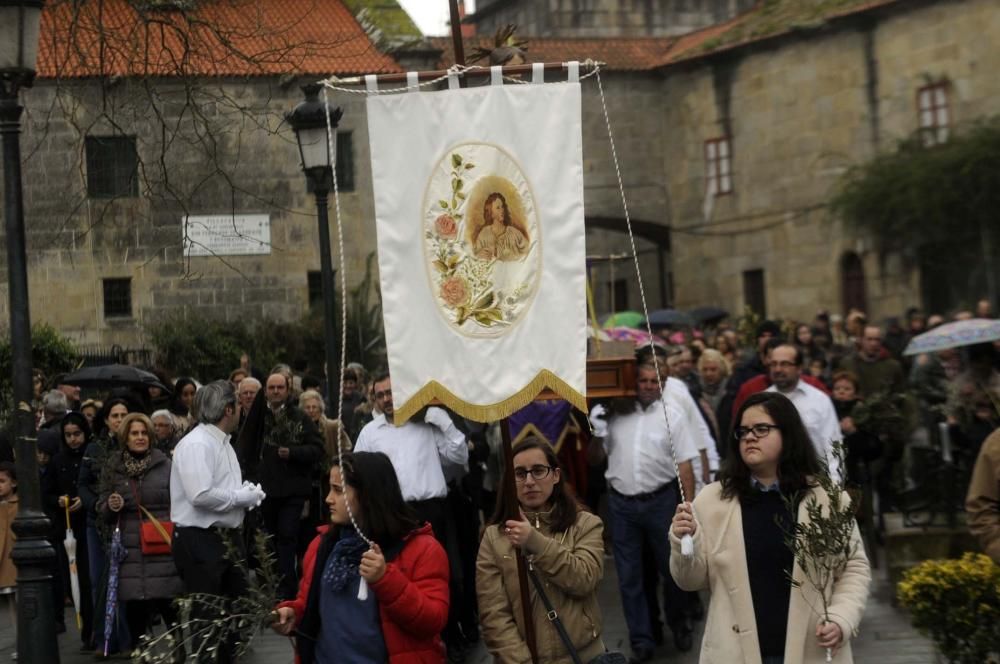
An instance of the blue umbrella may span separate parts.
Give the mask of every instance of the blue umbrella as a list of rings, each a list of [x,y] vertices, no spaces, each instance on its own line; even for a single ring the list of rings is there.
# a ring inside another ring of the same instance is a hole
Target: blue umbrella
[[[969,319],[943,324],[913,338],[904,351],[903,355],[915,355],[1000,340],[1000,320],[988,319]]]
[[[122,543],[120,527],[116,524],[113,534],[109,551],[109,567],[107,597],[105,611],[104,636],[104,647],[103,652],[104,656],[108,657],[110,639],[114,627],[118,604],[119,571],[121,562],[125,560],[127,551]]]

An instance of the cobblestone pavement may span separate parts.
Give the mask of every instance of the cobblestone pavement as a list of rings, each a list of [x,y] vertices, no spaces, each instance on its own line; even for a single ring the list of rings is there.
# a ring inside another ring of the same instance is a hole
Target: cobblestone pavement
[[[872,592],[858,638],[854,642],[854,660],[860,664],[938,664],[944,661],[937,656],[930,641],[916,633],[903,613],[891,605],[889,585],[884,570],[874,570]],[[605,618],[604,631],[606,646],[628,653],[628,638],[619,601],[613,563],[609,557],[606,567],[606,574],[599,591]],[[257,639],[249,656],[243,659],[243,664],[292,664],[294,660],[291,647],[288,640],[269,632]],[[693,664],[697,661],[703,623],[698,625],[694,649],[687,653],[678,653],[673,648],[668,634],[668,644],[658,649],[654,663]],[[60,636],[61,661],[65,664],[82,664],[95,661],[89,654],[79,652],[79,642],[74,629],[69,632]],[[8,610],[4,606],[0,620],[0,662],[9,661],[14,650],[14,634]],[[491,660],[481,644],[466,659],[467,664],[486,664]],[[74,624],[67,611],[67,625]]]

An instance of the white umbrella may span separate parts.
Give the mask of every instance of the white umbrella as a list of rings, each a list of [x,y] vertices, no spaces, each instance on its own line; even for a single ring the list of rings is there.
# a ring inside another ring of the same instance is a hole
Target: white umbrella
[[[63,543],[68,557],[72,598],[75,610],[78,629],[82,629],[82,622],[80,610],[80,591],[76,557],[77,542],[70,524],[70,515],[69,508],[70,500],[69,496],[65,496],[66,532],[65,538]]]

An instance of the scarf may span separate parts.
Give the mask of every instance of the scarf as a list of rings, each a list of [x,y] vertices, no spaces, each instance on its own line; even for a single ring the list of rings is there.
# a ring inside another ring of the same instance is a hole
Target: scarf
[[[359,567],[362,555],[368,549],[368,545],[352,527],[344,527],[339,540],[335,544],[331,554],[331,562],[324,571],[323,578],[324,584],[332,590],[340,592],[344,590],[350,582],[359,577]]]
[[[148,469],[152,456],[149,450],[143,456],[136,456],[127,449],[123,451],[122,456],[125,470],[128,477],[137,478],[145,474]]]

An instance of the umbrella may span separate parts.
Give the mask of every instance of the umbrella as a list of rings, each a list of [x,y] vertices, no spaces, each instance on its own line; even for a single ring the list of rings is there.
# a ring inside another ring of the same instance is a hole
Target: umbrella
[[[612,314],[606,317],[602,325],[604,329],[619,327],[638,328],[642,322],[644,318],[640,312],[632,311],[624,311]]]
[[[982,343],[987,343],[1000,340],[1000,320],[986,319],[977,318],[947,323],[915,337],[911,340],[904,351],[903,355],[915,355]]]
[[[118,602],[119,571],[121,562],[125,559],[127,552],[122,542],[122,537],[119,525],[116,524],[108,553],[109,563],[107,595],[105,610],[104,635],[104,646],[103,653],[106,658],[108,654],[110,639],[115,624]]]
[[[728,311],[715,306],[702,306],[689,310],[687,314],[699,324],[704,324],[713,322],[717,322],[729,315]]]
[[[82,629],[80,590],[76,556],[77,542],[73,533],[70,522],[69,501],[69,496],[63,496],[66,500],[65,512],[66,518],[66,532],[63,544],[68,558],[68,565],[70,574],[71,592],[75,610],[78,629]]]
[[[695,322],[692,317],[685,313],[674,309],[662,309],[651,312],[648,317],[648,322],[651,327],[689,327],[693,326]]]
[[[642,330],[633,329],[628,327],[618,327],[604,330],[610,340],[632,342],[637,348],[640,347],[648,346],[650,342],[650,337],[648,333]],[[660,338],[653,336],[653,343],[661,346],[665,344]]]
[[[105,388],[122,386],[129,387],[156,387],[167,392],[172,392],[169,388],[161,383],[155,374],[127,365],[112,364],[101,366],[84,368],[65,377],[62,382],[72,385]]]

